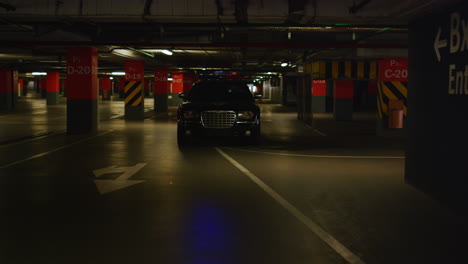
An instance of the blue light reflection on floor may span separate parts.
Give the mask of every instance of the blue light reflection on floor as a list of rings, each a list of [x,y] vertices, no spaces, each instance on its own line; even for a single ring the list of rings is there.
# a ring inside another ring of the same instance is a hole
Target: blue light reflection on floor
[[[235,256],[235,232],[232,219],[227,213],[226,209],[209,201],[203,200],[196,203],[192,209],[191,218],[187,219],[187,223],[185,237],[185,259],[184,264],[232,264],[236,263]]]

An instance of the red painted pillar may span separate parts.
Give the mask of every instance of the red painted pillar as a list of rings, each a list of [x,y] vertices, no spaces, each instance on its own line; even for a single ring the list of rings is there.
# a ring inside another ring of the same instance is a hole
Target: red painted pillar
[[[111,96],[111,84],[110,76],[102,76],[100,85],[102,92],[102,100],[110,100]]]
[[[173,72],[172,75],[172,83],[171,96],[172,100],[171,101],[171,105],[176,106],[180,105],[183,101],[183,100],[179,98],[179,93],[184,93],[184,73],[182,72]]]
[[[60,82],[59,77],[59,72],[49,72],[47,73],[46,82],[46,91],[47,105],[55,105],[59,103],[59,92],[60,88],[59,83]]]
[[[23,78],[18,78],[18,83],[19,95],[22,96],[26,95],[25,82]]]
[[[69,48],[67,58],[67,132],[70,134],[80,134],[96,132],[98,128],[98,80],[97,76],[98,58],[97,48]]]
[[[350,81],[336,80],[334,83],[334,116],[335,120],[343,121],[352,120],[354,109],[353,99],[354,95],[354,82]]]
[[[406,114],[407,108],[406,102],[407,94],[408,68],[408,59],[404,58],[387,58],[379,61],[378,84],[378,93],[377,97],[378,111],[378,116],[381,123],[378,132],[379,134],[384,133],[384,130],[390,128],[403,128],[404,118]]]
[[[184,74],[183,77],[183,91],[184,93],[188,93],[191,89],[193,85],[194,81],[194,77],[193,76],[188,74]]]
[[[144,120],[144,61],[126,61],[125,64],[125,120]]]
[[[176,94],[183,93],[184,91],[184,87],[183,83],[184,75],[182,72],[173,72],[172,75],[172,93],[178,95]]]
[[[154,101],[154,111],[157,112],[167,112],[168,110],[168,92],[169,88],[168,73],[168,69],[166,68],[157,68],[155,69],[153,85]]]
[[[313,80],[312,83],[312,112],[315,113],[324,113],[326,112],[327,90],[327,81],[325,80]]]
[[[18,74],[16,70],[4,69],[0,69],[0,109],[15,109],[18,95]]]

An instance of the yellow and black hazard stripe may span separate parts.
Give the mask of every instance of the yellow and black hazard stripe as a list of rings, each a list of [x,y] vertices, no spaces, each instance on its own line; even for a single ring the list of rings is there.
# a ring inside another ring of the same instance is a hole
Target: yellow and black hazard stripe
[[[378,113],[381,120],[384,117],[388,117],[388,108],[390,100],[402,100],[404,105],[403,108],[403,113],[406,118],[407,114],[407,82],[394,81],[392,82],[378,82]]]
[[[312,77],[315,79],[336,79],[340,80],[347,79],[352,79],[373,80],[377,78],[377,61],[353,61],[316,61],[312,62]]]
[[[126,84],[124,89],[125,93],[125,106],[141,106],[143,102],[143,89],[144,85],[143,81],[128,81],[124,83]]]

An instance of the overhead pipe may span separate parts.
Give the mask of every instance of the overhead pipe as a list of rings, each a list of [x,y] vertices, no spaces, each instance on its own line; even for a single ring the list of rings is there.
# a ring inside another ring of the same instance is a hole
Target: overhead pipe
[[[91,46],[129,46],[137,48],[163,47],[178,48],[182,49],[185,48],[221,48],[225,47],[230,48],[278,48],[301,49],[326,49],[331,48],[342,49],[365,48],[386,49],[390,48],[399,49],[407,49],[409,45],[387,44],[306,44],[262,43],[164,43],[142,42],[129,42],[107,41],[103,42],[97,41],[88,42],[84,41],[0,41],[0,47],[25,46],[64,46],[68,47]]]

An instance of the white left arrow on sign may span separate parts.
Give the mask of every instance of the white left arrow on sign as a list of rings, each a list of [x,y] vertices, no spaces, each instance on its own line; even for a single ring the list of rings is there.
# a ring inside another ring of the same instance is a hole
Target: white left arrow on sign
[[[441,40],[440,37],[442,31],[440,27],[438,28],[438,32],[435,39],[434,44],[434,50],[436,54],[437,58],[440,63],[441,60],[440,49],[443,48],[447,47],[448,43],[448,40]]]
[[[111,167],[94,170],[93,173],[97,178],[107,174],[124,173],[114,180],[94,180],[97,188],[100,194],[104,194],[126,188],[134,185],[145,181],[141,180],[128,180],[133,176],[145,166],[146,166],[146,163],[139,163],[132,167]]]

